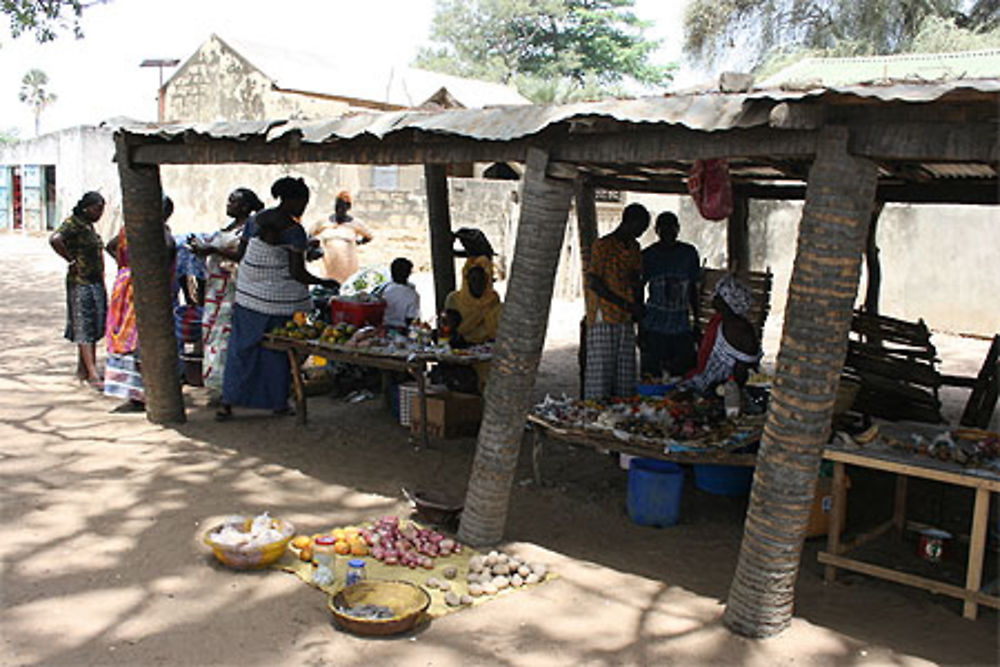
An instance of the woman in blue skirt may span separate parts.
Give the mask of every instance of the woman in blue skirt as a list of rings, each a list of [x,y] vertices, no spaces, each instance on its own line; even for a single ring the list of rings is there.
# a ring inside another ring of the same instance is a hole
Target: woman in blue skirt
[[[308,311],[312,308],[308,286],[315,283],[336,290],[340,283],[315,277],[305,269],[307,236],[299,221],[309,201],[309,190],[302,178],[283,177],[272,185],[271,194],[280,201],[279,205],[261,212],[249,220],[244,229],[242,257],[238,271],[230,337],[223,383],[222,404],[216,414],[217,419],[224,420],[232,417],[232,406],[272,410],[278,414],[289,414],[288,399],[291,377],[286,353],[263,348],[261,342],[265,334],[286,322],[297,311]]]

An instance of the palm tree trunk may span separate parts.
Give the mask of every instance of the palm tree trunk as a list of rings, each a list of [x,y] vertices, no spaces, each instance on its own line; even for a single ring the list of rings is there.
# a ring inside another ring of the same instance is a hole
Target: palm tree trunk
[[[845,357],[853,303],[858,290],[861,254],[870,220],[877,179],[876,165],[847,154],[848,129],[828,126],[820,135],[815,160],[810,170],[804,209],[800,224],[798,245],[790,286],[776,376],[760,450],[738,563],[723,622],[735,633],[752,637],[768,637],[781,631],[790,623],[801,551],[822,452],[829,435],[833,406]]]
[[[514,256],[485,397],[486,403],[459,531],[459,539],[474,545],[492,544],[502,539],[509,503],[509,499],[537,369],[543,348],[557,266],[564,237],[573,188],[571,182],[546,178],[547,154],[539,149],[529,149],[522,195],[522,205]]]
[[[162,191],[158,166],[139,166],[131,164],[128,144],[119,135],[116,139],[116,153],[122,192],[122,206],[132,272],[143,382],[146,396],[146,412],[148,420],[154,423],[180,423],[186,421],[179,376],[177,341],[175,336],[172,302],[172,270],[164,235]]]

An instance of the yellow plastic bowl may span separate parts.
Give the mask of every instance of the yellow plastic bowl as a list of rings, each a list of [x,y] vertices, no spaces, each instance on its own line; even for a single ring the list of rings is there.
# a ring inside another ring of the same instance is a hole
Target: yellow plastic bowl
[[[218,560],[229,567],[242,570],[259,569],[269,566],[281,558],[294,535],[295,530],[293,525],[287,521],[279,519],[272,519],[272,525],[281,532],[284,537],[280,540],[256,547],[244,546],[235,546],[220,544],[214,541],[211,536],[226,524],[218,524],[205,532],[203,538],[204,543],[210,547]],[[248,529],[252,519],[247,519],[244,527]]]

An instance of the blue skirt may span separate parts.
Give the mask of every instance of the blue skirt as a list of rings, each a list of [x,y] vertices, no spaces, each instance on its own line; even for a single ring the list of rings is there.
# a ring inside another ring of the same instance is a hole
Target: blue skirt
[[[286,352],[265,349],[260,344],[265,334],[285,324],[290,316],[267,316],[234,303],[232,314],[232,321],[223,382],[223,402],[230,405],[252,408],[278,410],[287,408],[291,377],[290,367]]]

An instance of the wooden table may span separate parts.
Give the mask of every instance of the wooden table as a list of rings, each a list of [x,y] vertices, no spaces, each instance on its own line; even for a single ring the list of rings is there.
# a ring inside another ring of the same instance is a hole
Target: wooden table
[[[362,348],[288,338],[267,333],[262,344],[269,349],[287,352],[292,371],[293,391],[295,397],[298,422],[304,425],[307,421],[307,399],[303,380],[302,363],[307,356],[319,356],[331,361],[346,363],[389,371],[407,373],[415,379],[418,391],[423,448],[430,446],[427,425],[426,373],[429,363],[441,362],[460,365],[471,365],[490,360],[490,355],[463,355],[423,352],[397,352],[378,347]],[[417,449],[412,432],[408,440]]]
[[[819,562],[825,564],[825,581],[835,581],[837,569],[845,569],[964,600],[963,617],[975,620],[979,604],[1000,609],[1000,598],[980,592],[987,537],[990,494],[1000,491],[1000,476],[989,472],[967,470],[956,464],[943,462],[922,455],[913,455],[876,445],[857,450],[850,450],[831,445],[824,451],[824,458],[833,462],[834,472],[832,488],[833,504],[831,511],[827,549],[818,554]],[[893,529],[901,533],[905,527],[907,477],[917,477],[975,489],[969,554],[964,588],[936,580],[867,563],[845,556],[849,551],[876,538]],[[841,539],[845,518],[847,485],[845,471],[846,464],[897,474],[892,519],[846,542]]]
[[[623,440],[606,431],[567,426],[550,422],[534,414],[529,414],[527,420],[533,431],[532,466],[535,484],[542,485],[541,462],[542,451],[545,441],[551,439],[573,445],[584,446],[599,450],[615,451],[639,457],[688,464],[714,464],[753,467],[756,463],[756,453],[733,453],[732,448],[718,447],[686,448],[669,449],[670,441],[642,438]],[[741,448],[760,438],[747,438],[734,448]]]

